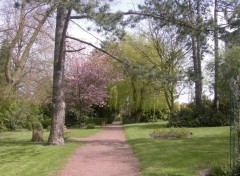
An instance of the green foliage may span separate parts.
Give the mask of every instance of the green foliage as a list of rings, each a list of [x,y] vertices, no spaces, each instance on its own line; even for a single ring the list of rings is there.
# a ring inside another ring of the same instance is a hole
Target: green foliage
[[[89,117],[86,121],[86,124],[93,124],[98,125],[102,125],[103,122],[107,123],[105,122],[107,122],[107,118],[93,118]]]
[[[94,116],[92,117],[96,118],[94,117],[106,119],[105,123],[111,124],[113,122],[116,115],[115,110],[110,108],[111,107],[105,106],[101,107],[99,106],[95,106],[94,108],[93,106],[94,112]],[[99,123],[98,121],[97,123]]]
[[[226,166],[222,165],[217,165],[219,166],[214,166],[214,167],[210,169],[210,174],[209,172],[208,176],[229,176],[233,175],[231,173],[228,164],[227,166],[225,165]],[[235,174],[234,176],[236,176]]]
[[[43,126],[42,126],[41,122],[37,121],[38,122],[33,122],[32,124],[32,128],[33,130],[42,131],[43,130]]]
[[[125,40],[118,46],[121,48],[121,52],[119,52],[118,57],[121,58],[123,57],[128,59],[129,65],[123,67],[121,71],[123,75],[123,79],[115,84],[110,88],[110,92],[111,98],[108,102],[111,108],[124,113],[134,112],[140,109],[143,111],[150,111],[155,104],[156,109],[166,106],[166,102],[164,98],[163,92],[160,91],[161,82],[157,80],[159,78],[155,72],[159,72],[156,68],[156,64],[153,64],[153,60],[156,61],[158,60],[157,53],[154,49],[153,44],[147,40],[143,33],[142,35],[138,35],[132,36],[129,35],[125,37]],[[152,100],[155,99],[155,101]]]
[[[42,115],[41,119],[39,119],[42,124],[43,128],[48,128],[51,124],[52,109],[51,104],[42,104],[44,105],[40,105],[39,110]]]
[[[212,107],[211,104],[212,104],[209,100],[205,100],[202,107],[196,107],[195,104],[191,103],[186,105],[186,106],[181,107],[180,110],[177,111],[170,116],[168,126],[179,127],[189,127],[218,126],[222,126],[229,125],[229,119],[228,114],[220,111],[216,112]]]
[[[122,116],[119,114],[115,116],[114,121],[119,121],[117,122],[122,121]]]
[[[87,124],[86,128],[89,129],[95,129],[95,124],[90,123],[88,124]]]
[[[82,116],[78,115],[78,114],[75,110],[69,109],[66,111],[65,118],[65,123],[67,127],[82,127],[87,117],[86,116]]]
[[[192,134],[188,129],[184,128],[173,128],[167,129],[163,128],[161,129],[156,129],[152,132],[150,134],[151,137],[156,138],[161,138],[165,139],[174,138],[182,138],[191,137],[192,135]]]
[[[41,106],[33,104],[20,98],[8,98],[10,99],[1,100],[0,109],[0,128],[5,131],[8,129],[9,130],[20,130],[23,128],[28,128],[30,131],[32,128],[32,123],[37,122],[45,122],[46,118],[45,116],[45,120],[41,110]]]
[[[229,160],[225,158],[222,158],[222,159],[218,161],[219,160],[214,161],[210,164],[203,166],[202,169],[199,169],[198,175],[217,176],[238,176],[239,174],[239,172],[237,170],[232,172],[230,169],[229,162]]]

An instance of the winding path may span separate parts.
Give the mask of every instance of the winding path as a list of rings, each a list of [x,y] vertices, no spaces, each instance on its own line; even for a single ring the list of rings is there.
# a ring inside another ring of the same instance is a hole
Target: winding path
[[[125,136],[122,126],[118,124],[113,124],[111,125],[107,125],[103,130],[96,134],[90,137],[86,138],[75,138],[72,140],[82,141],[87,143],[83,146],[79,147],[75,152],[69,159],[67,164],[59,174],[61,176],[141,176],[140,172],[139,163],[138,159],[134,156],[131,148],[127,142]]]

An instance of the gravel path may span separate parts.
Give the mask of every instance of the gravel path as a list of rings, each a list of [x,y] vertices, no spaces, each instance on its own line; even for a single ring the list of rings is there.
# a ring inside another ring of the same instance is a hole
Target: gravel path
[[[103,130],[96,134],[90,137],[81,139],[75,137],[73,140],[83,141],[87,143],[86,144],[77,149],[74,154],[70,157],[68,162],[59,175],[62,176],[140,176],[139,162],[137,158],[133,154],[132,150],[126,140],[124,132],[122,126],[117,124],[112,125],[107,125]]]

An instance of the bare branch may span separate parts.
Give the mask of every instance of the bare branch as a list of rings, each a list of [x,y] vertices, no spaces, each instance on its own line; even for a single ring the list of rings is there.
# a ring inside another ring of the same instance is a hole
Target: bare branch
[[[87,49],[85,48],[79,48],[81,49],[71,50],[64,50],[64,52],[76,52],[80,51],[84,49]]]
[[[86,44],[98,50],[114,59],[123,64],[127,64],[128,65],[127,63],[113,55],[105,50],[102,49],[94,45],[93,44],[82,40],[74,37],[67,36],[65,37],[79,42],[82,43]]]
[[[15,30],[12,28],[8,28],[10,29],[0,29],[0,34],[2,32],[6,32],[11,30]]]

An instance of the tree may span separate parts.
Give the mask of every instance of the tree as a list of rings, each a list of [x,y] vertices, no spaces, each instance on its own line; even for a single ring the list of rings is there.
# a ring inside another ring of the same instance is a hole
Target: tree
[[[37,38],[39,33],[41,33],[44,25],[46,21],[50,15],[56,8],[55,4],[51,4],[47,5],[42,2],[37,2],[29,3],[24,0],[15,4],[17,14],[11,11],[7,12],[5,20],[8,20],[8,15],[12,14],[12,15],[16,14],[16,18],[19,18],[16,27],[15,23],[10,20],[6,22],[6,27],[4,30],[5,34],[5,38],[7,38],[9,42],[6,47],[7,53],[7,59],[5,67],[6,82],[6,86],[5,86],[3,91],[4,95],[9,95],[21,80],[24,75],[25,64],[29,56]],[[35,17],[36,13],[40,16],[39,18]],[[9,8],[5,6],[7,10]]]
[[[123,80],[118,82],[114,86],[111,90],[111,94],[114,100],[110,101],[111,107],[115,107],[118,111],[119,110],[124,114],[130,117],[126,118],[132,122],[139,122],[144,112],[149,111],[147,112],[154,111],[154,107],[159,109],[166,106],[166,102],[163,97],[164,97],[162,87],[165,74],[163,75],[164,71],[160,69],[161,66],[164,67],[162,63],[158,63],[162,56],[158,56],[157,52],[154,46],[154,42],[150,38],[150,34],[141,33],[137,35],[127,36],[123,39],[125,40],[118,44],[119,51],[118,56],[120,58],[127,58],[128,60],[127,65],[122,65]],[[160,51],[163,52],[167,53],[167,51]],[[159,44],[162,46],[163,43]]]
[[[54,61],[53,82],[53,93],[52,98],[53,114],[52,118],[51,129],[48,141],[48,144],[55,145],[64,144],[64,131],[65,113],[65,109],[64,92],[63,88],[64,78],[64,70],[65,54],[64,49],[65,51],[65,46],[66,34],[68,25],[70,18],[72,8],[67,5],[63,4],[69,1],[62,1],[62,5],[61,3],[57,8],[56,26],[55,37]]]
[[[175,112],[174,111],[175,105],[175,100],[180,96],[182,89],[186,86],[180,86],[179,82],[183,82],[182,81],[184,70],[182,66],[184,59],[184,55],[183,50],[185,49],[183,45],[177,40],[177,36],[173,28],[167,27],[161,29],[153,27],[150,28],[150,33],[147,37],[152,44],[155,51],[157,55],[157,59],[155,58],[149,58],[152,64],[156,65],[156,73],[155,78],[161,82],[161,89],[163,90],[168,108],[171,113]],[[180,88],[177,92],[177,86]]]
[[[136,15],[140,15],[144,19],[149,18],[153,18],[155,22],[155,27],[161,28],[165,26],[172,26],[176,27],[179,35],[178,39],[188,41],[187,45],[191,47],[192,51],[193,75],[195,75],[191,78],[195,84],[195,102],[198,107],[201,107],[202,103],[202,72],[201,61],[203,57],[205,41],[205,37],[204,35],[207,30],[208,32],[208,26],[205,19],[209,19],[207,17],[209,9],[209,1],[203,1],[199,0],[195,1],[189,0],[180,1],[168,0],[163,0],[159,1],[155,0],[154,1],[150,0],[145,0],[145,4],[140,6],[139,5],[140,11],[130,11],[124,14]]]
[[[97,31],[101,32],[102,31],[109,32],[114,30],[119,33],[119,25],[116,24],[121,22],[122,15],[118,13],[107,13],[109,10],[109,5],[106,3],[100,3],[100,1],[75,1],[63,0],[59,2],[57,9],[56,27],[55,36],[54,64],[53,83],[53,95],[52,97],[53,113],[51,129],[48,141],[48,144],[55,145],[64,144],[64,126],[65,110],[64,91],[63,87],[64,79],[64,69],[65,55],[66,53],[65,48],[65,44],[66,38],[88,44],[104,52],[104,51],[88,42],[85,42],[79,39],[66,35],[68,27],[70,20],[77,19],[87,19],[94,22],[98,26]],[[72,9],[76,12],[77,16],[71,16]]]
[[[219,75],[219,61],[220,63],[219,55],[219,51],[218,38],[219,40],[218,31],[218,5],[218,0],[215,0],[214,15],[214,46],[215,64],[215,69],[214,82],[215,80],[214,87],[214,95],[213,106],[216,111],[218,111],[219,107],[219,96],[218,85],[219,79],[218,81]]]
[[[74,54],[74,60],[68,65],[71,69],[66,72],[66,82],[65,86],[66,100],[67,106],[74,109],[79,112],[81,117],[83,113],[90,112],[92,105],[102,106],[106,104],[106,101],[109,97],[107,90],[108,86],[114,82],[114,80],[117,80],[119,76],[114,72],[111,64],[106,56],[98,52],[93,52],[91,56],[85,59],[82,58],[81,54]]]

